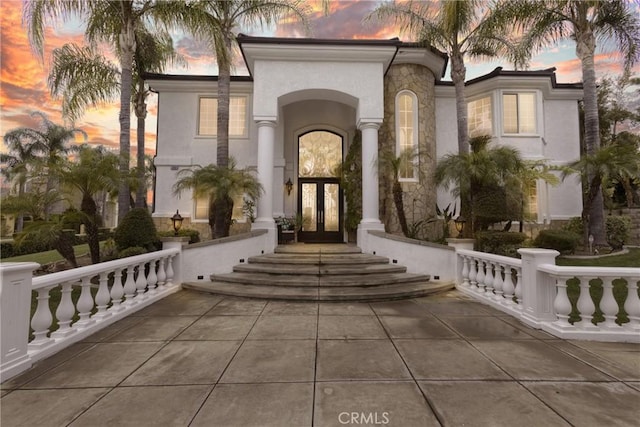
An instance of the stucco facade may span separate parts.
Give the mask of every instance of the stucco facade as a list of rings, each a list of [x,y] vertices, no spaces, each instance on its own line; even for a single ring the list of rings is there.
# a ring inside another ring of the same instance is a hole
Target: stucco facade
[[[344,40],[276,39],[241,36],[238,40],[251,76],[231,78],[231,97],[242,98],[245,129],[229,139],[230,153],[241,167],[253,167],[266,191],[257,203],[257,221],[253,224],[239,223],[236,228],[266,228],[275,240],[275,218],[282,216],[292,217],[309,201],[302,185],[318,185],[317,209],[313,214],[319,230],[328,230],[329,198],[321,193],[322,186],[329,188],[337,178],[306,176],[301,172],[300,138],[309,133],[326,132],[342,140],[340,155],[343,160],[356,132],[362,131],[363,215],[358,234],[360,240],[365,239],[367,230],[400,231],[390,190],[391,178],[377,167],[379,154],[385,150],[399,151],[399,136],[398,105],[398,94],[407,94],[416,102],[410,126],[420,153],[417,172],[411,179],[403,179],[404,205],[409,222],[434,217],[436,203],[443,207],[455,200],[451,195],[435,186],[431,175],[438,159],[457,150],[454,90],[449,83],[441,81],[447,62],[446,56],[430,49],[396,40]],[[553,70],[538,72],[508,72],[498,69],[492,73],[467,83],[467,96],[470,101],[483,97],[491,100],[493,143],[514,146],[528,159],[548,159],[551,163],[564,164],[579,157],[579,140],[577,101],[582,94],[578,87],[556,84]],[[149,75],[146,80],[159,97],[154,216],[162,227],[178,208],[188,224],[208,236],[208,221],[196,218],[196,207],[190,190],[176,196],[171,189],[179,171],[192,166],[216,163],[216,135],[201,135],[201,99],[216,96],[217,76],[183,76]],[[568,180],[553,189],[540,182],[537,189],[539,222],[578,216],[581,209],[579,182]],[[503,132],[501,105],[504,95],[524,91],[535,99],[535,132],[517,136]],[[332,238],[346,242],[346,232],[341,225]],[[437,237],[434,225],[421,236]],[[290,194],[284,184],[289,181],[294,185]],[[343,220],[344,204],[341,208],[339,221]]]

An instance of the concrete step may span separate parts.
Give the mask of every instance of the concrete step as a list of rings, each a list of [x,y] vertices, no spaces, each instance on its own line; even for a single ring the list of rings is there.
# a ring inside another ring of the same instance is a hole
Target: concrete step
[[[190,282],[182,284],[184,288],[221,295],[263,299],[295,300],[300,301],[377,301],[421,297],[454,289],[454,284],[450,282],[433,282],[387,285],[366,288],[356,287],[325,288],[309,287],[259,286],[220,282]]]
[[[297,254],[278,253],[251,257],[247,259],[249,264],[306,265],[344,265],[349,264],[353,265],[376,264],[389,264],[389,259],[385,257],[365,254],[312,254],[308,253],[302,254]]]
[[[241,264],[234,266],[233,271],[247,273],[263,273],[285,275],[311,275],[315,276],[320,275],[363,275],[378,274],[401,273],[406,272],[406,267],[389,264],[375,264],[355,265],[351,264],[345,265],[323,265],[319,266],[315,265],[267,264],[260,264],[252,263],[250,264]]]
[[[424,282],[428,281],[430,277],[426,275],[422,275],[405,273],[398,273],[367,275],[332,275],[313,277],[308,275],[304,276],[261,273],[243,273],[238,272],[234,273],[217,275],[211,275],[210,281],[262,286],[298,287],[368,287],[392,284]]]
[[[344,244],[314,244],[297,243],[293,244],[280,245],[275,249],[275,253],[280,254],[319,254],[317,253],[326,254],[356,254],[362,252],[360,248],[356,246]]]

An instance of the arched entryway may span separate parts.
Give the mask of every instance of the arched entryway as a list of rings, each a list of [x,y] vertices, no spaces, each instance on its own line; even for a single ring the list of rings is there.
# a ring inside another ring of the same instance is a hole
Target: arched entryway
[[[299,242],[343,242],[343,202],[342,191],[340,187],[339,169],[342,162],[344,142],[342,136],[327,130],[314,130],[298,136],[298,211],[302,216],[302,228],[298,235]]]

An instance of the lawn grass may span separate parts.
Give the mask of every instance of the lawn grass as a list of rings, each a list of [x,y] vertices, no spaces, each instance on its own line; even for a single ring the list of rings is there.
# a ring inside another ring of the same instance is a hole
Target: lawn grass
[[[2,258],[0,262],[35,262],[41,264],[46,264],[64,260],[64,258],[55,250],[48,251],[6,258]],[[89,248],[88,244],[74,245],[74,251],[77,257],[89,253]]]
[[[630,248],[628,253],[624,254],[593,259],[580,259],[560,257],[556,260],[557,265],[566,266],[581,266],[604,267],[640,267],[640,248]]]

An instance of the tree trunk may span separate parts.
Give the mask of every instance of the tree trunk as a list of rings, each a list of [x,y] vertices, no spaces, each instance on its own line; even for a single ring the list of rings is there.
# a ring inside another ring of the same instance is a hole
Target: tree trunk
[[[147,113],[144,91],[144,82],[140,80],[136,102],[135,110],[137,118],[137,177],[138,185],[136,193],[135,206],[137,208],[142,208],[146,207],[146,193],[147,191],[145,175],[145,121]]]
[[[58,239],[54,242],[53,246],[62,257],[70,264],[72,268],[78,267],[73,246],[73,236],[72,232],[67,232],[64,230],[62,230]]]
[[[463,55],[460,53],[454,53],[451,57],[451,77],[454,84],[456,100],[457,132],[458,140],[458,148],[459,154],[464,154],[469,153],[468,120],[467,113],[467,106],[465,98],[464,89],[466,74],[466,69],[464,64]],[[471,204],[470,195],[465,192],[461,192],[460,197],[460,215],[468,221],[470,226],[465,227],[463,231],[463,237],[470,238],[473,234],[473,228],[471,225],[473,221],[473,214]]]
[[[85,231],[87,235],[87,242],[89,247],[92,265],[100,262],[99,233],[99,217],[96,203],[90,195],[84,194],[81,203],[81,210],[86,216],[85,227]]]
[[[24,216],[21,212],[16,215],[14,227],[14,232],[18,233],[23,231],[24,225]],[[20,183],[18,189],[18,194],[21,199],[25,192],[25,185],[24,183]]]
[[[600,135],[597,98],[597,88],[594,63],[595,37],[591,31],[587,30],[577,35],[576,54],[581,61],[583,78],[584,97],[583,101],[585,126],[584,140],[585,150],[588,155],[593,155],[600,147]],[[589,192],[594,195],[587,213],[589,217],[589,224],[588,233],[594,236],[594,244],[599,245],[607,245],[606,240],[604,222],[604,201],[599,180],[593,180],[593,172],[587,171],[588,182],[597,182],[597,188],[590,188]]]
[[[120,132],[120,159],[119,170],[121,175],[118,196],[118,222],[119,224],[130,209],[130,191],[127,179],[129,173],[130,157],[130,106],[132,83],[132,71],[133,57],[135,49],[135,41],[134,26],[132,20],[128,19],[120,35],[121,75],[120,112],[119,114]]]
[[[216,239],[229,236],[232,216],[233,201],[228,195],[223,199],[217,199],[210,205],[209,222],[212,233],[212,237]]]
[[[399,223],[404,236],[409,237],[409,233],[406,216],[403,203],[403,191],[400,182],[396,179],[393,184],[392,190],[394,202],[396,209]]]

